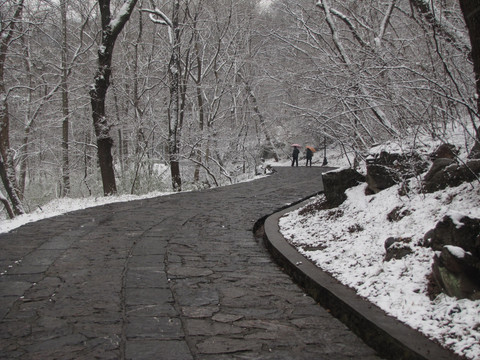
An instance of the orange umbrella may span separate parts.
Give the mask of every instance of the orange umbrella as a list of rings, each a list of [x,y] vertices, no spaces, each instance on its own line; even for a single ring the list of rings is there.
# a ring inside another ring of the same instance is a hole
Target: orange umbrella
[[[306,148],[311,150],[312,152],[316,152],[316,149],[314,147],[310,146],[306,146]]]

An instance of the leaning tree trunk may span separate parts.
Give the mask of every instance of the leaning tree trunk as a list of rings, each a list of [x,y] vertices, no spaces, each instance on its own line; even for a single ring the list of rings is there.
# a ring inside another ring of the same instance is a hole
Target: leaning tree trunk
[[[480,5],[478,0],[460,0],[460,4],[468,30],[472,49],[471,53],[473,61],[476,87],[476,94],[480,94]],[[475,158],[480,158],[480,130],[478,126],[476,126],[476,142],[469,156]],[[477,96],[477,113],[480,113],[480,96]]]

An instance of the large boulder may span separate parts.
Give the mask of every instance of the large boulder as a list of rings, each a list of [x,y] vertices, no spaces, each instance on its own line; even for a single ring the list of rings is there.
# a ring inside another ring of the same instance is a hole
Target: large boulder
[[[442,251],[445,245],[450,245],[460,247],[469,252],[473,255],[480,258],[480,219],[472,218],[464,216],[459,219],[452,219],[452,217],[447,215],[441,221],[436,224],[435,228],[427,232],[424,236],[424,244],[437,251]]]
[[[423,159],[418,153],[412,152],[406,153],[394,152],[390,153],[387,151],[383,150],[378,153],[370,154],[367,160],[367,170],[366,181],[368,185],[368,189],[373,193],[377,193],[396,184],[400,183],[407,179],[422,173],[428,168],[428,162]]]
[[[446,143],[442,143],[444,144],[439,145],[431,155],[431,159],[434,160],[441,158],[450,159],[455,159],[460,151],[454,145]]]
[[[373,193],[377,193],[392,186],[401,182],[401,178],[399,173],[390,167],[382,165],[371,164],[367,166],[367,173],[366,180],[368,185],[368,189]]]
[[[323,184],[324,188],[324,193],[328,203],[332,207],[337,207],[346,200],[346,196],[345,191],[350,188],[356,186],[361,183],[365,181],[365,177],[359,173],[355,170],[350,168],[346,168],[342,169],[328,172],[322,175]]]
[[[453,187],[458,186],[465,182],[472,182],[480,176],[480,159],[469,160],[463,164],[457,164],[454,160],[445,158],[438,158],[433,163],[423,180],[423,187],[425,192],[429,193],[444,189],[448,187]]]
[[[437,223],[436,227],[425,234],[424,239],[424,244],[437,251],[432,266],[433,277],[438,286],[449,296],[455,296],[459,298],[480,299],[480,219],[471,218],[466,216],[454,219],[449,216],[445,216],[441,221]]]
[[[470,253],[465,251],[463,248],[447,245],[442,250],[439,255],[435,255],[432,267],[433,275],[436,282],[447,295],[462,299],[467,298],[471,300],[480,300],[480,261]]]

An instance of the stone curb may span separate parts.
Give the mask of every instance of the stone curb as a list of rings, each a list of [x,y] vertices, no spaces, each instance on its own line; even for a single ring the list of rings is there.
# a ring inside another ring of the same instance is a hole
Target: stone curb
[[[394,318],[387,316],[381,309],[358,296],[354,290],[343,285],[331,276],[321,270],[309,260],[302,255],[284,239],[279,230],[278,221],[283,215],[305,205],[305,201],[294,206],[284,209],[265,218],[264,225],[264,243],[274,259],[309,295],[347,326],[368,345],[374,349],[382,356],[388,359],[403,360],[419,359],[426,360],[460,360],[461,357],[446,349],[429,339],[419,332],[407,326]]]

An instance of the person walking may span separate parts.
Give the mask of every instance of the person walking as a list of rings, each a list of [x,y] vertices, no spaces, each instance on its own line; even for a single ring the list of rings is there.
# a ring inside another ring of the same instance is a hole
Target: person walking
[[[307,146],[306,151],[306,167],[307,165],[308,167],[309,163],[311,168],[312,164],[313,151],[309,148]]]
[[[300,152],[297,146],[294,146],[293,152],[292,155],[292,167],[296,164],[297,168],[298,166],[298,160],[299,152]]]

